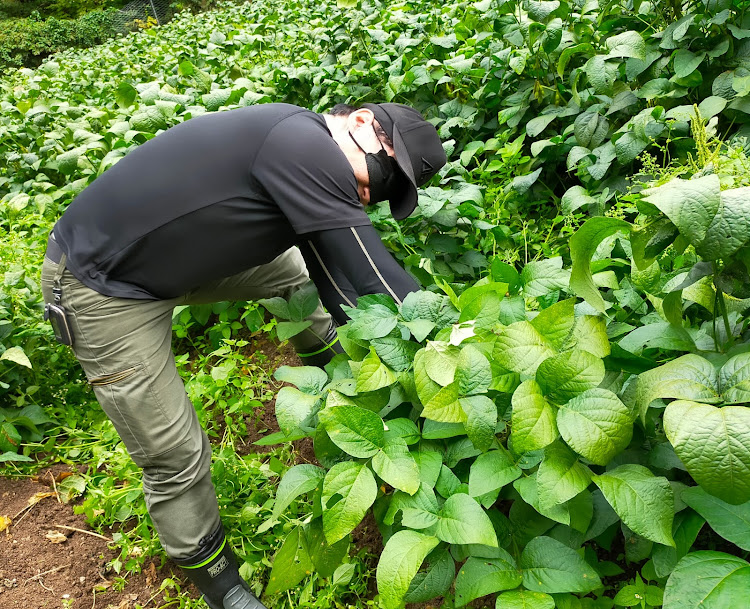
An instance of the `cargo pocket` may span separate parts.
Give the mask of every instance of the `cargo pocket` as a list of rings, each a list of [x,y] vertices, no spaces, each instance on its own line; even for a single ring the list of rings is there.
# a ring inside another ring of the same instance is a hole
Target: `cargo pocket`
[[[104,386],[123,381],[127,379],[138,372],[138,367],[132,367],[125,370],[97,377],[88,382],[93,386]]]
[[[98,401],[116,429],[136,464],[141,467],[152,465],[151,458],[164,450],[164,446],[169,440],[174,424],[166,415],[146,367],[142,362],[134,366],[106,374],[90,378],[89,383],[93,388]]]

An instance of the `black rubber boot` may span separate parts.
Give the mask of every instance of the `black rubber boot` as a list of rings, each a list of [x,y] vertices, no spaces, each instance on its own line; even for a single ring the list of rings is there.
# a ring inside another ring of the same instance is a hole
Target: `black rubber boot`
[[[222,525],[217,530],[200,541],[201,550],[191,558],[175,561],[204,596],[205,601],[211,609],[268,609],[251,592],[249,587],[239,574],[237,561],[226,539]]]
[[[304,352],[298,352],[299,357],[302,359],[303,365],[316,366],[320,368],[324,368],[336,354],[345,352],[339,341],[336,329],[336,325],[332,323],[327,334],[324,338],[324,341],[308,349]]]

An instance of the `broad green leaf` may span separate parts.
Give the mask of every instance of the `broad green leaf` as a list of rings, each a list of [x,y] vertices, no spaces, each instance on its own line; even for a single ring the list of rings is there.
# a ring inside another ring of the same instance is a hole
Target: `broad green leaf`
[[[372,339],[371,345],[382,362],[391,369],[397,372],[403,372],[409,369],[412,365],[415,353],[420,349],[419,344],[413,341],[409,341],[393,337],[385,337],[378,339]]]
[[[289,299],[289,306],[290,320],[295,321],[302,321],[314,313],[319,304],[318,292],[313,282],[310,281],[295,292]]]
[[[590,160],[592,156],[592,151],[585,147],[579,146],[573,146],[568,154],[567,161],[567,165],[568,171],[574,171],[578,166],[582,159]]]
[[[355,406],[337,406],[324,408],[319,414],[320,421],[324,426],[330,438],[336,445],[347,453],[358,458],[368,458],[372,457],[385,447],[384,426],[383,420],[375,413],[363,408]]]
[[[521,583],[522,577],[512,556],[503,550],[497,549],[503,553],[503,558],[486,559],[470,557],[459,570],[455,583],[456,607],[461,607],[474,600],[490,594],[518,587]]]
[[[743,406],[726,406],[722,408],[679,399],[669,404],[664,414],[664,427],[666,434],[676,453],[696,482],[709,493],[729,503],[736,505],[750,501],[750,408]]]
[[[22,347],[15,346],[7,349],[0,356],[0,361],[7,361],[32,369],[32,365],[28,357]]]
[[[473,286],[462,292],[458,300],[461,312],[459,322],[474,320],[475,328],[489,328],[497,322],[499,316],[502,301],[508,289],[508,284],[492,282]]]
[[[583,187],[579,185],[576,185],[569,188],[562,196],[561,201],[562,213],[565,215],[569,215],[573,213],[581,207],[585,205],[590,205],[596,203],[598,199],[588,194],[588,191]]]
[[[574,316],[574,311],[575,299],[571,298],[558,302],[543,310],[535,317],[530,322],[549,343],[556,349],[561,350],[572,329],[576,323]]]
[[[534,508],[538,513],[546,518],[567,526],[571,523],[570,509],[568,504],[556,504],[547,509],[541,506],[539,500],[539,491],[536,475],[522,477],[513,482],[514,487],[522,497],[523,501]]]
[[[435,486],[442,467],[442,454],[433,450],[419,450],[412,455],[417,463],[420,471],[420,478],[423,484],[427,484],[431,489]]]
[[[583,535],[586,534],[593,519],[594,508],[593,499],[593,492],[585,490],[567,502],[566,506],[570,514],[570,527],[574,530],[569,532],[569,539],[563,541],[569,545],[583,540]]]
[[[717,115],[724,110],[727,104],[727,100],[721,97],[715,96],[710,96],[702,100],[698,107],[700,114],[703,119],[707,119]]]
[[[416,444],[421,438],[421,434],[419,429],[415,423],[410,419],[404,418],[399,418],[395,419],[389,419],[385,431],[386,444],[391,439],[396,437],[404,439],[407,445]]]
[[[394,372],[382,363],[376,352],[375,348],[371,346],[370,353],[363,359],[357,378],[357,392],[364,392],[374,391],[390,385],[396,382],[396,377]]]
[[[122,108],[127,108],[134,104],[138,94],[136,89],[129,83],[124,82],[119,85],[115,91],[115,100],[118,106]]]
[[[271,595],[293,588],[313,571],[313,566],[301,532],[301,527],[297,526],[289,533],[282,546],[275,556],[265,593]]]
[[[525,265],[521,273],[521,277],[523,285],[523,294],[527,297],[536,297],[543,296],[553,291],[566,288],[569,282],[569,271],[562,268],[563,264],[562,258],[556,257],[548,259],[530,262]]]
[[[421,349],[414,355],[414,374],[415,388],[420,401],[424,404],[428,403],[441,389],[441,386],[434,382],[427,373],[425,365],[425,349]]]
[[[583,53],[590,54],[596,53],[594,47],[589,43],[579,43],[565,48],[562,51],[558,60],[557,72],[560,78],[564,78],[567,65],[570,60],[574,55]]]
[[[504,449],[488,451],[479,455],[470,468],[469,481],[469,494],[473,497],[479,497],[500,489],[521,476],[522,471],[513,461],[511,457]]]
[[[604,302],[593,280],[590,263],[597,248],[604,239],[621,231],[629,231],[631,225],[623,220],[610,217],[594,217],[588,219],[583,225],[570,239],[570,251],[573,264],[570,282],[570,289],[599,311],[603,312],[605,308]]]
[[[458,387],[458,382],[454,382],[440,389],[424,406],[422,413],[422,417],[435,421],[449,423],[466,423],[466,412],[462,408],[459,400]]]
[[[547,114],[545,115],[537,116],[526,123],[526,133],[531,137],[535,137],[541,133],[550,123],[558,117],[556,114]]]
[[[674,57],[674,64],[675,76],[678,78],[685,78],[694,72],[700,65],[706,57],[706,53],[694,53],[684,48],[682,48],[677,50]]]
[[[447,442],[447,448],[444,455],[444,459],[445,465],[449,468],[455,468],[458,463],[465,459],[470,459],[481,454],[482,451],[476,448],[468,437],[458,437]]]
[[[681,499],[705,519],[713,530],[727,540],[746,551],[750,551],[750,501],[736,506],[725,502],[720,499],[709,494],[700,487],[691,487],[682,491]]]
[[[686,555],[677,565],[666,583],[663,602],[663,609],[736,609],[746,605],[750,588],[750,563],[740,558],[720,552],[708,551],[700,551]]]
[[[719,208],[708,227],[705,238],[698,244],[696,242],[696,249],[704,260],[726,259],[732,255],[750,239],[750,209],[748,209],[747,201],[750,196],[750,187],[721,191]]]
[[[343,539],[333,544],[329,544],[325,538],[322,519],[316,518],[304,527],[304,539],[311,560],[316,571],[321,577],[328,578],[332,577],[346,555],[349,548],[349,539]]]
[[[349,328],[348,332],[351,339],[362,340],[371,340],[384,337],[390,334],[398,323],[398,319],[395,313],[385,305],[377,304],[368,307],[366,311],[359,315],[352,321],[348,324]]]
[[[521,589],[502,593],[497,598],[496,605],[496,609],[555,609],[555,601],[553,597],[544,593],[529,591]]]
[[[541,536],[533,539],[527,544],[522,553],[519,564],[523,575],[523,584],[528,590],[553,594],[566,592],[587,593],[599,588],[602,584],[595,570],[583,560],[577,552],[557,540],[545,536]]]
[[[429,377],[435,382],[444,387],[453,382],[460,354],[460,348],[445,342],[434,341],[430,341],[424,349],[424,363],[425,369]]]
[[[666,78],[656,78],[646,82],[646,83],[634,92],[640,98],[648,101],[666,96],[673,91],[676,85]]]
[[[604,319],[600,317],[591,315],[585,315],[575,318],[575,324],[572,331],[563,347],[565,349],[572,347],[576,347],[592,354],[600,358],[608,357],[611,351],[610,343],[607,334],[607,327]]]
[[[684,180],[676,178],[661,186],[642,191],[643,199],[655,206],[667,216],[691,244],[697,246],[705,239],[709,228],[721,205],[721,198],[719,178],[715,173],[690,180]]]
[[[658,367],[640,374],[636,382],[635,402],[637,410],[644,421],[648,407],[655,399],[664,398],[670,398],[711,403],[716,403],[720,401],[717,374],[713,365],[702,357],[692,354],[688,354]]]
[[[328,376],[324,370],[314,366],[302,366],[298,367],[282,366],[274,372],[274,378],[279,381],[290,383],[296,386],[300,391],[314,395],[319,394],[328,382]]]
[[[553,12],[559,8],[560,4],[559,0],[524,0],[524,8],[528,13],[529,17],[535,21],[542,22],[546,20],[550,15]]]
[[[577,349],[573,349],[544,360],[537,369],[536,379],[545,396],[554,403],[562,404],[590,389],[596,388],[604,378],[605,371],[603,360],[585,351]]]
[[[549,54],[557,49],[562,39],[563,31],[563,23],[562,19],[558,17],[548,23],[545,30],[543,40],[542,47],[545,52]]]
[[[494,547],[498,547],[497,537],[489,517],[475,499],[463,493],[450,495],[438,514],[438,521],[435,534],[439,539],[451,544],[479,544]]]
[[[557,414],[557,427],[564,441],[579,454],[599,465],[606,465],[615,456],[628,446],[632,437],[633,426],[630,411],[613,392],[599,388],[595,388],[582,393],[561,406]]]
[[[589,81],[594,88],[596,93],[603,94],[611,93],[611,89],[617,77],[617,64],[614,62],[608,62],[606,56],[602,55],[594,55],[584,65],[583,69]]]
[[[447,296],[442,295],[427,291],[421,290],[422,291],[412,292],[405,297],[401,307],[401,314],[404,320],[408,322],[416,320],[426,320],[435,323],[437,327],[441,328],[457,321],[459,316],[458,312],[452,304]]]
[[[460,395],[467,395],[480,394],[486,392],[490,387],[492,380],[492,373],[490,364],[486,356],[474,346],[468,344],[462,348],[458,360],[455,377],[458,382]]]
[[[730,358],[722,367],[719,374],[719,384],[722,397],[725,403],[732,404],[750,403],[750,353],[743,353]]]
[[[397,531],[387,542],[379,559],[376,576],[381,600],[386,609],[397,609],[401,607],[410,585],[427,555],[438,545],[439,540],[435,537],[408,530]]]
[[[499,335],[494,345],[493,358],[498,364],[511,371],[530,376],[535,374],[537,369],[541,362],[555,354],[554,350],[533,325],[526,321],[520,321],[503,328],[499,331]]]
[[[402,438],[391,438],[381,450],[374,455],[372,462],[372,467],[375,473],[384,481],[391,486],[412,495],[418,491],[420,483],[419,467],[409,451],[407,444]]]
[[[636,132],[627,132],[618,137],[614,144],[616,155],[619,163],[625,165],[630,163],[636,159],[641,152],[649,146],[650,140]]]
[[[654,547],[652,555],[655,573],[660,577],[667,577],[673,570],[679,560],[689,552],[699,533],[706,521],[698,514],[691,510],[687,509],[676,514],[673,529],[673,536],[676,546],[675,548],[658,544]],[[690,489],[682,492],[683,498],[685,492]],[[700,491],[698,487],[693,488]]]
[[[295,388],[286,386],[280,389],[277,395],[275,406],[275,413],[280,429],[288,436],[294,435],[298,429],[309,426],[312,417],[319,400],[318,396],[305,393]]]
[[[621,520],[607,501],[601,491],[597,489],[592,492],[593,513],[591,521],[584,537],[584,542],[596,538],[602,534],[613,525]]]
[[[609,130],[609,121],[603,116],[596,112],[587,111],[580,114],[576,118],[574,125],[574,132],[578,145],[592,150],[598,147],[605,139]]]
[[[464,424],[467,434],[473,445],[480,450],[488,450],[495,438],[495,431],[497,426],[498,412],[495,403],[487,397],[482,395],[463,398],[459,398],[460,405],[466,416]]]
[[[433,488],[426,483],[422,483],[417,492],[413,495],[400,491],[395,492],[391,498],[387,512],[383,519],[384,523],[389,526],[394,525],[396,513],[402,511],[402,524],[408,528],[417,529],[426,529],[432,527],[437,523],[439,507]]]
[[[616,513],[632,531],[649,540],[674,547],[675,544],[671,534],[674,514],[674,498],[672,489],[666,478],[654,476],[646,467],[632,464],[626,464],[592,478]]]
[[[434,488],[442,497],[447,498],[457,493],[461,489],[462,483],[451,470],[447,465],[441,465],[440,474]]]
[[[279,340],[289,340],[289,339],[310,327],[313,323],[309,320],[303,321],[280,321],[276,326],[276,336],[278,336]]]
[[[422,435],[423,439],[430,440],[453,438],[466,435],[466,430],[463,423],[444,423],[433,421],[429,419],[425,419],[423,423]]]
[[[608,38],[604,41],[609,52],[607,57],[619,57],[645,59],[646,55],[646,43],[638,32],[632,31],[628,31]]]
[[[34,460],[32,458],[12,451],[8,451],[0,453],[0,463],[5,462],[30,462]]]
[[[403,325],[408,328],[411,333],[417,341],[421,342],[433,331],[436,326],[435,322],[422,319],[417,319],[412,321],[404,321]]]
[[[301,464],[290,468],[284,475],[279,484],[276,494],[273,510],[273,517],[277,518],[297,497],[318,487],[325,477],[325,472],[322,468],[309,464]]]
[[[527,380],[517,388],[512,397],[511,438],[513,450],[519,454],[540,449],[552,443],[558,436],[555,411],[551,405],[545,399],[537,382],[533,380]]]
[[[584,465],[580,463],[574,453],[559,443],[555,443],[547,447],[544,452],[544,458],[537,472],[537,485],[539,504],[542,509],[550,509],[556,505],[565,503],[585,490],[591,483],[591,471]]]
[[[540,168],[529,174],[514,177],[511,183],[511,187],[520,195],[525,195],[536,182],[541,174],[542,168]]]
[[[350,533],[361,521],[377,496],[377,484],[371,470],[363,464],[348,461],[334,465],[327,473],[324,481],[322,497],[324,530],[326,538],[331,545]],[[330,504],[333,497],[340,497],[336,503]]]
[[[413,579],[404,598],[405,603],[423,603],[446,594],[453,583],[456,571],[455,563],[448,550],[434,550],[427,558],[425,562],[429,563],[428,569],[417,573]]]

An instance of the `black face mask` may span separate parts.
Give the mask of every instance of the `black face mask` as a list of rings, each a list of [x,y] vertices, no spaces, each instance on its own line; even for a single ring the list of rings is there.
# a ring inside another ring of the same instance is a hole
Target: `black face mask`
[[[401,189],[400,170],[395,159],[388,155],[381,142],[381,150],[376,153],[367,153],[358,143],[351,132],[349,132],[350,137],[364,154],[369,178],[370,203],[376,203],[388,200],[397,194]]]

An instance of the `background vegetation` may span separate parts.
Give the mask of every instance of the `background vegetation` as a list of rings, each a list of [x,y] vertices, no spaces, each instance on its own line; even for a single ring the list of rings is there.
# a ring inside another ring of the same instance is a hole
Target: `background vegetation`
[[[750,248],[747,144],[750,90],[750,3],[737,1],[655,2],[538,1],[289,3],[266,0],[195,16],[183,14],[168,26],[134,34],[85,51],[63,51],[34,69],[16,69],[0,82],[0,214],[3,284],[0,290],[0,450],[10,472],[49,458],[88,463],[91,471],[80,480],[84,510],[96,527],[133,518],[137,525],[119,537],[122,569],[138,569],[139,557],[159,552],[137,486],[137,473],[84,386],[71,354],[54,344],[41,316],[38,270],[48,229],[77,193],[134,147],[170,126],[202,113],[279,100],[324,111],[337,102],[396,101],[415,105],[436,125],[452,160],[421,194],[417,213],[396,225],[383,204],[370,213],[387,246],[426,289],[399,308],[386,298],[364,298],[341,333],[346,352],[325,373],[304,368],[280,368],[275,378],[290,383],[275,398],[280,430],[268,443],[312,436],[319,466],[295,464],[287,443],[269,459],[235,450],[268,387],[244,354],[243,332],[267,329],[255,305],[227,304],[176,311],[176,348],[192,400],[216,441],[214,474],[245,574],[278,605],[366,604],[368,572],[362,556],[349,553],[349,533],[372,507],[386,546],[377,573],[378,602],[388,608],[441,596],[446,607],[461,606],[476,598],[505,607],[563,608],[628,606],[677,608],[739,606],[750,593],[747,526],[750,510],[750,419],[747,363]]]

